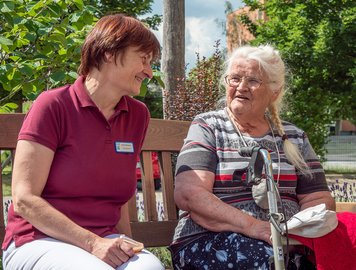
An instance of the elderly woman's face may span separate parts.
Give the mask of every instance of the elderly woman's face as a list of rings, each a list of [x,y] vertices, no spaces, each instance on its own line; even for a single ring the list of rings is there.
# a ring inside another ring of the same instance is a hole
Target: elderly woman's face
[[[227,104],[235,115],[242,114],[249,115],[252,117],[263,115],[266,109],[277,97],[279,93],[273,93],[268,87],[268,79],[265,73],[260,69],[257,61],[240,58],[235,60],[228,75],[227,81],[231,85],[227,85],[226,91],[227,99]]]

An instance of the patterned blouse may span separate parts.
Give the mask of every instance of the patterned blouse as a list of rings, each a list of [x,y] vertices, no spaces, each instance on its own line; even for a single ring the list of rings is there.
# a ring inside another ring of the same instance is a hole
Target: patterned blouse
[[[244,146],[244,141],[250,146],[260,146],[266,148],[271,155],[274,178],[276,182],[279,173],[278,187],[287,219],[299,211],[300,207],[298,203],[297,194],[306,194],[319,191],[329,191],[323,168],[305,133],[294,125],[284,121],[282,123],[289,140],[298,146],[303,157],[310,169],[311,176],[301,174],[296,169],[287,159],[283,150],[283,140],[276,130],[270,131],[262,137],[252,137],[243,135],[243,140],[236,131],[225,110],[220,110],[204,113],[196,116],[191,125],[183,146],[177,160],[176,175],[187,170],[206,170],[215,173],[215,181],[213,189],[213,193],[221,200],[260,220],[268,220],[268,211],[259,207],[252,198],[251,186],[246,183],[245,172],[251,158],[240,156],[239,150]],[[174,242],[192,237],[207,230],[195,223],[187,212],[180,210],[180,219],[174,235]]]

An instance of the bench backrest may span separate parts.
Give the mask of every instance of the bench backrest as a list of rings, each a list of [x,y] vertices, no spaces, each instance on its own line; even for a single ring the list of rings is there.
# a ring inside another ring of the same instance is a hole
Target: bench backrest
[[[144,213],[143,221],[138,218],[137,207],[142,210],[142,203],[132,198],[129,203],[129,209],[133,238],[144,243],[146,247],[166,246],[171,243],[174,231],[177,224],[177,209],[173,198],[175,158],[183,145],[183,141],[187,134],[190,122],[169,120],[151,119],[142,150],[141,158],[142,174],[142,189]],[[160,172],[161,188],[161,192],[155,192],[154,182],[153,165],[151,154],[153,152],[158,153],[158,165]]]
[[[12,152],[12,157],[14,157],[14,152],[16,147],[17,139],[18,134],[22,124],[24,118],[24,114],[0,114],[0,150],[8,150]],[[0,241],[2,242],[5,233],[5,229],[4,210],[3,203],[0,203]],[[2,186],[3,182],[2,175],[2,165],[3,161],[0,154],[0,184],[1,198],[1,202],[3,202],[3,190]]]
[[[172,240],[174,229],[177,223],[177,210],[175,205],[173,196],[174,178],[174,158],[181,148],[189,127],[190,122],[158,119],[151,119],[143,147],[141,156],[142,178],[142,187],[141,200],[139,201],[134,198],[129,202],[129,213],[131,222],[131,226],[134,239],[143,242],[146,247],[163,246],[167,246]],[[24,118],[24,114],[0,114],[0,150],[9,150],[13,152],[12,158],[16,147],[18,134]],[[161,191],[155,192],[153,172],[153,167],[151,155],[152,151],[158,153],[158,163],[160,171],[161,185]],[[3,204],[0,203],[0,242],[4,236],[4,213]],[[2,195],[2,171],[1,164],[3,161],[0,155],[0,190]],[[157,212],[157,205],[160,207]]]
[[[142,174],[142,194],[143,200],[137,200],[133,197],[129,203],[129,213],[133,238],[144,243],[146,247],[167,246],[171,243],[175,227],[177,224],[177,209],[175,205],[173,196],[174,180],[174,163],[176,154],[179,152],[187,133],[190,123],[185,121],[164,120],[158,119],[151,119],[143,146],[141,158]],[[0,114],[0,150],[10,150],[14,153],[18,134],[24,118],[24,114]],[[155,192],[154,182],[153,167],[151,155],[152,151],[158,153],[158,161],[161,179],[161,192]],[[337,203],[337,211],[347,211],[356,212],[356,203]],[[2,242],[5,230],[4,223],[4,215],[3,204],[0,202],[0,242]],[[0,155],[0,190],[2,195],[2,169],[1,165],[2,161]],[[143,210],[143,216],[137,209]],[[159,205],[159,209],[157,212],[157,205]]]

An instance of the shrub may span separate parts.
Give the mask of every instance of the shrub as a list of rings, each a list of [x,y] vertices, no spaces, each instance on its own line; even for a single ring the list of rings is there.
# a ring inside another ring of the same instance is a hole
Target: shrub
[[[191,121],[195,115],[216,109],[217,102],[221,96],[220,83],[219,83],[222,71],[222,54],[219,48],[220,42],[216,41],[215,46],[215,51],[212,57],[208,58],[204,57],[200,58],[199,53],[197,53],[197,60],[196,67],[190,71],[187,78],[177,78],[178,82],[178,86],[173,97],[169,95],[168,91],[164,92],[166,104],[170,104],[175,110],[165,110],[166,119]]]
[[[335,201],[340,202],[356,202],[356,180],[345,181],[341,181],[337,178],[335,182],[330,182],[329,184],[329,188],[333,197],[334,197]]]

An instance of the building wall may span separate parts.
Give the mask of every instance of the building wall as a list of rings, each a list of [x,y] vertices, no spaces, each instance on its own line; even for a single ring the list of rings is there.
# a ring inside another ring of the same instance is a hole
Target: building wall
[[[235,48],[242,46],[248,43],[255,38],[251,32],[249,31],[247,27],[240,23],[238,18],[242,15],[246,15],[252,22],[265,21],[268,19],[264,11],[256,10],[251,10],[246,6],[239,9],[227,15],[227,48],[229,53]],[[259,2],[264,2],[263,0]]]
[[[341,120],[340,128],[339,133],[341,135],[345,134],[350,135],[356,135],[356,126],[349,121],[347,120]]]

